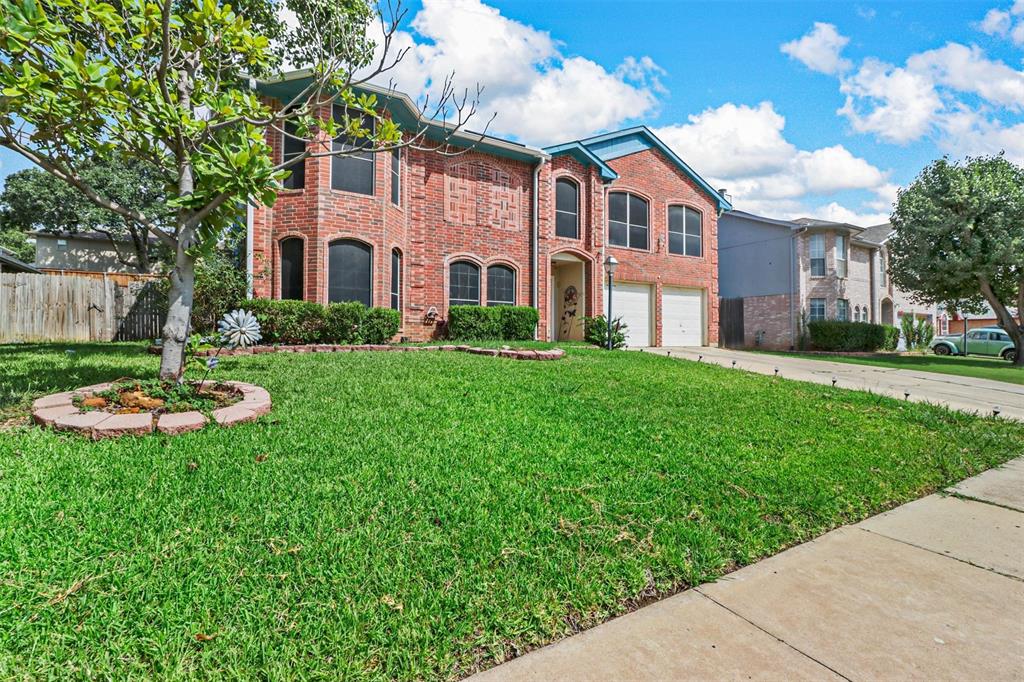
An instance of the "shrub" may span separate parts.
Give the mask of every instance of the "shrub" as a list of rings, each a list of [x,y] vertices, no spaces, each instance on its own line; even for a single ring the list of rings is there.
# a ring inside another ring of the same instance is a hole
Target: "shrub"
[[[320,339],[323,343],[346,344],[352,344],[361,343],[360,329],[367,310],[363,304],[357,302],[328,303],[324,316],[324,327]]]
[[[501,338],[505,340],[533,340],[539,319],[539,313],[535,308],[524,306],[502,306],[498,308],[502,334]]]
[[[600,315],[593,317],[584,317],[585,330],[584,337],[587,342],[603,348],[607,348],[608,342],[608,327],[605,315]],[[616,349],[624,347],[626,340],[625,332],[628,328],[620,316],[612,320],[612,347]]]
[[[359,327],[359,333],[362,343],[373,344],[386,344],[398,333],[400,326],[400,312],[389,308],[363,308],[364,313],[362,323]],[[362,307],[359,303],[353,304]]]
[[[326,325],[326,308],[318,303],[305,301],[293,300],[255,299],[246,303],[246,307],[255,314],[260,323],[264,342],[269,343],[296,344],[317,343],[322,341]]]
[[[916,337],[914,327],[914,316],[905,313],[900,320],[900,325],[903,338],[904,338],[906,350],[909,351],[913,350],[916,346]]]
[[[894,351],[897,349],[900,336],[900,330],[898,327],[891,325],[882,325],[884,330],[885,338],[882,348],[887,351]]]
[[[914,328],[915,341],[920,349],[927,349],[934,337],[934,328],[931,322],[924,318],[919,318]]]
[[[225,254],[218,251],[199,258],[196,263],[195,281],[190,325],[192,332],[205,335],[215,332],[217,323],[226,312],[239,307],[248,307],[247,294],[247,275]],[[162,278],[153,283],[162,298],[162,305],[166,306],[167,297],[169,290],[169,279]]]
[[[502,325],[500,308],[472,305],[458,306],[450,306],[447,324],[447,337],[453,340],[495,339],[502,339]]]
[[[851,322],[831,320],[821,321],[812,321],[808,325],[812,345],[818,350],[846,352],[863,351],[871,352],[880,349],[885,343],[886,333],[882,325],[860,322]]]

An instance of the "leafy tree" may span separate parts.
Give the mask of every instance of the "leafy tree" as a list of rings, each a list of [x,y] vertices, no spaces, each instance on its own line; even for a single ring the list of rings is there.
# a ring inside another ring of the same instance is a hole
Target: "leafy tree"
[[[1016,345],[1016,364],[1024,365],[1024,206],[1024,168],[999,156],[970,158],[961,163],[942,158],[928,166],[910,186],[900,191],[891,220],[895,232],[888,242],[893,280],[896,285],[912,293],[916,300],[927,303],[963,302],[972,307],[986,301]],[[1009,310],[1016,306],[1016,318]]]
[[[11,253],[16,258],[25,262],[30,263],[34,260],[34,246],[28,242],[27,236],[19,228],[8,226],[2,219],[0,215],[0,247]]]
[[[365,0],[288,0],[288,7],[297,17],[294,28],[284,27],[275,18],[282,8],[275,0],[243,0],[239,11],[219,0],[115,0],[111,3],[74,0],[0,0],[0,142],[72,187],[92,203],[143,226],[171,250],[168,314],[163,336],[160,378],[181,377],[198,257],[209,252],[247,204],[272,204],[289,167],[308,158],[418,145],[442,152],[475,111],[475,100],[455,97],[448,80],[432,106],[434,116],[451,117],[428,142],[426,127],[403,133],[379,108],[376,97],[355,87],[393,68],[405,51],[389,55],[391,40],[403,13],[381,18]],[[142,208],[126,206],[97,189],[85,176],[81,160],[104,161],[119,157],[151,165],[166,194],[166,205],[174,214],[169,229]],[[276,110],[253,87],[254,78],[272,79],[280,74],[282,48],[272,40],[282,39],[295,63],[309,66],[310,78],[302,91]],[[309,142],[306,152],[279,164],[273,159],[267,135],[287,128]],[[377,57],[365,34],[369,19],[379,18],[383,39]],[[343,133],[360,143],[335,150],[329,141]],[[328,113],[335,102],[347,113],[338,122]]]
[[[107,236],[120,262],[141,272],[150,272],[154,262],[153,241],[146,226],[100,206],[89,200],[76,189],[54,175],[37,168],[30,168],[8,175],[0,199],[0,217],[5,225],[23,232],[40,231],[55,233],[97,232]],[[151,218],[164,233],[172,231],[174,213],[166,208],[163,185],[152,166],[134,160],[113,156],[93,161],[86,159],[77,163],[82,179],[99,193],[123,206],[138,210]]]

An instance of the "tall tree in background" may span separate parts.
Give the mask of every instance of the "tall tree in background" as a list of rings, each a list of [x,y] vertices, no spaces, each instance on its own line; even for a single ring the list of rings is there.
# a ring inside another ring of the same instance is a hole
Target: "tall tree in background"
[[[924,303],[946,303],[958,300],[974,306],[986,301],[995,313],[1000,325],[1015,342],[1017,365],[1024,365],[1024,206],[1024,169],[1000,156],[969,158],[959,164],[942,158],[928,166],[910,186],[900,191],[891,220],[895,232],[888,242],[891,258],[891,272],[894,283]]]
[[[273,0],[243,0],[241,12],[218,0],[116,0],[112,3],[74,0],[0,0],[0,142],[74,188],[91,202],[145,227],[172,251],[167,322],[163,330],[162,378],[181,378],[193,297],[196,258],[211,249],[246,204],[272,204],[289,167],[311,157],[343,155],[415,145],[446,153],[450,141],[474,113],[476,100],[456,96],[447,80],[428,116],[443,119],[440,138],[427,139],[427,127],[403,133],[380,109],[376,97],[353,88],[392,69],[405,53],[390,54],[391,40],[403,15],[397,8],[385,17],[364,0],[287,0],[298,21],[292,28],[275,21],[283,7]],[[124,205],[99,191],[83,176],[82,159],[107,160],[118,156],[150,165],[163,185],[174,220],[168,230],[141,208]],[[269,18],[289,52],[292,63],[310,67],[310,82],[278,111],[267,104],[253,87],[254,78],[274,79],[281,71],[280,49],[259,18]],[[279,163],[274,160],[266,137],[287,127],[312,142],[305,153]],[[366,29],[379,21],[382,40],[376,53]],[[336,102],[344,107],[341,121],[321,114]],[[330,140],[342,134],[359,143],[351,146],[332,145]]]
[[[0,195],[0,219],[5,227],[26,233],[36,231],[59,233],[97,232],[106,236],[121,263],[143,273],[149,273],[153,266],[155,241],[146,225],[95,204],[75,188],[52,174],[35,167],[10,174]],[[84,160],[77,163],[82,180],[100,194],[121,205],[143,213],[163,232],[170,233],[173,229],[174,212],[167,208],[163,184],[154,167],[130,158],[100,158],[95,161]]]

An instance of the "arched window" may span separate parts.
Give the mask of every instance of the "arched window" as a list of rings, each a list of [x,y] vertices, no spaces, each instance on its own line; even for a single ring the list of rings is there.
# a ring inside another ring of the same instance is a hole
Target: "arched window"
[[[670,254],[693,256],[698,257],[702,256],[702,214],[693,208],[685,206],[669,206],[668,250]]]
[[[390,296],[391,308],[397,310],[401,310],[401,295],[402,273],[402,259],[401,252],[397,249],[393,249],[391,255],[391,289]]]
[[[512,268],[504,265],[493,265],[487,268],[487,306],[515,305],[516,301],[515,272]]]
[[[575,239],[579,237],[579,188],[575,182],[566,178],[558,178],[555,183],[556,193],[556,235]]]
[[[645,250],[649,249],[649,217],[648,204],[646,200],[633,194],[624,192],[614,192],[609,194],[609,220],[608,241],[610,245]]]
[[[853,320],[857,322],[861,321],[861,309],[859,305],[854,307]]]
[[[280,243],[280,299],[287,299],[302,300],[304,296],[304,243],[302,239],[297,237],[285,238]]]
[[[358,301],[367,306],[371,306],[371,262],[372,250],[370,246],[354,240],[340,240],[330,244],[329,249],[328,278],[328,302]]]
[[[449,275],[449,305],[480,305],[480,268],[471,262],[463,261],[451,263]]]

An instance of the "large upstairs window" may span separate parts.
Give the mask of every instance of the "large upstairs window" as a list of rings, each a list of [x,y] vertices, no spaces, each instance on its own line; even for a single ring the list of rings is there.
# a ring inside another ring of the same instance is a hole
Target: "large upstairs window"
[[[555,183],[556,193],[556,236],[575,239],[579,237],[579,186],[573,181],[566,178],[558,178]]]
[[[295,123],[286,123],[284,128],[282,150],[282,162],[287,162],[306,152],[306,140],[298,136],[297,127]],[[304,189],[305,160],[294,163],[286,169],[292,174],[283,180],[282,184],[285,189]]]
[[[824,277],[826,274],[825,251],[825,239],[823,234],[812,234],[809,238],[810,274],[814,277]]]
[[[609,194],[609,200],[608,243],[613,246],[618,246],[636,249],[647,250],[649,242],[649,213],[647,201],[642,198],[631,193],[623,192],[614,192]]]
[[[702,214],[693,208],[685,206],[669,206],[668,250],[670,254],[693,256],[698,257],[702,256]]]
[[[844,235],[836,235],[835,246],[836,273],[838,277],[846,278],[848,270],[848,252],[847,237]]]
[[[369,149],[370,143],[365,137],[352,136],[344,133],[333,139],[333,152],[348,152],[339,156],[333,156],[331,162],[331,189],[341,190],[368,195],[374,195],[375,153]],[[346,109],[336,104],[333,108],[334,121],[340,125],[345,125]],[[372,117],[362,115],[360,127],[372,133],[374,123]],[[351,116],[358,117],[358,113]]]

